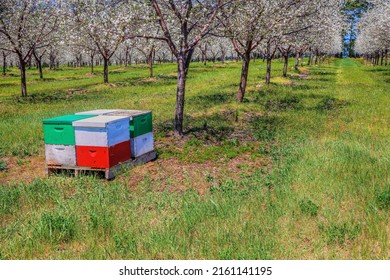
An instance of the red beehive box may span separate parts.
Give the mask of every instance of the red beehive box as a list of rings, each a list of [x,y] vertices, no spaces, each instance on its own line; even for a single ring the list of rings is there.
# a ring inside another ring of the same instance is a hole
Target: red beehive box
[[[130,140],[108,147],[82,146],[76,146],[77,165],[80,166],[96,168],[111,168],[119,163],[127,161],[131,159],[130,144]]]

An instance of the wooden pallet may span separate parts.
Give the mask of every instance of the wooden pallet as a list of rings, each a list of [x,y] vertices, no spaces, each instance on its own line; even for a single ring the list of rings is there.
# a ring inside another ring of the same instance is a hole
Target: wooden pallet
[[[82,174],[94,173],[98,173],[103,174],[104,178],[108,180],[114,179],[116,175],[120,173],[124,169],[132,167],[136,165],[143,164],[155,160],[157,156],[156,151],[152,151],[141,156],[136,158],[119,164],[113,167],[109,168],[97,168],[74,166],[50,165],[46,165],[46,174],[49,176],[53,174],[65,173],[66,174],[74,174],[75,178]]]

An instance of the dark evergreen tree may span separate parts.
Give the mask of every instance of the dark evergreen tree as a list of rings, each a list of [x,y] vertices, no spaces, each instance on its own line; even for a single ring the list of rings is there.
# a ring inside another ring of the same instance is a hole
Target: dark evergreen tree
[[[344,43],[343,50],[343,57],[356,57],[356,54],[354,48],[358,30],[357,31],[356,24],[360,19],[362,15],[368,8],[370,4],[365,0],[346,0],[344,4],[343,13],[345,17],[346,21],[346,29],[343,30]]]

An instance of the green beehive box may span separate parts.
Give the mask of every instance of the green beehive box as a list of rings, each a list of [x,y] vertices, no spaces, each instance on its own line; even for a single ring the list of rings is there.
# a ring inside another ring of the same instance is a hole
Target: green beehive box
[[[150,112],[143,115],[133,117],[133,118],[130,122],[130,138],[134,138],[147,133],[152,132],[152,113]]]
[[[44,139],[45,144],[60,145],[75,145],[75,135],[74,128],[71,122],[93,117],[97,115],[66,115],[62,116],[44,120],[43,119]]]
[[[106,114],[106,115],[117,116],[129,116],[130,118],[130,123],[129,127],[130,133],[130,138],[135,138],[139,136],[147,133],[152,132],[152,112],[150,111],[128,110],[124,110],[122,111],[118,111]]]

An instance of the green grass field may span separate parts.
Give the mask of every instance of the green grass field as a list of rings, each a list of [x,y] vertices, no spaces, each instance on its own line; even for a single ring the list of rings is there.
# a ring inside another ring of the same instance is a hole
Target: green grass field
[[[263,81],[265,64],[260,61],[252,63],[245,103],[237,104],[235,97],[241,67],[239,63],[213,64],[192,64],[187,85],[185,125],[186,135],[182,140],[173,136],[172,118],[174,112],[176,81],[174,64],[155,65],[156,78],[148,79],[148,69],[144,66],[110,67],[109,85],[102,84],[102,68],[97,68],[97,75],[89,75],[89,69],[62,68],[56,71],[45,70],[43,82],[39,80],[38,72],[34,69],[28,71],[28,99],[21,99],[17,68],[10,70],[5,77],[0,77],[0,259],[389,259],[390,215],[390,68],[366,66],[359,60],[344,59],[331,61],[319,66],[305,66],[298,72],[291,72],[287,78],[281,77],[282,64],[276,61],[273,66],[273,83],[267,87]],[[76,178],[58,175],[48,178],[44,177],[44,152],[42,120],[46,118],[97,108],[151,109],[153,113],[158,160],[126,171],[110,182],[91,176]]]

